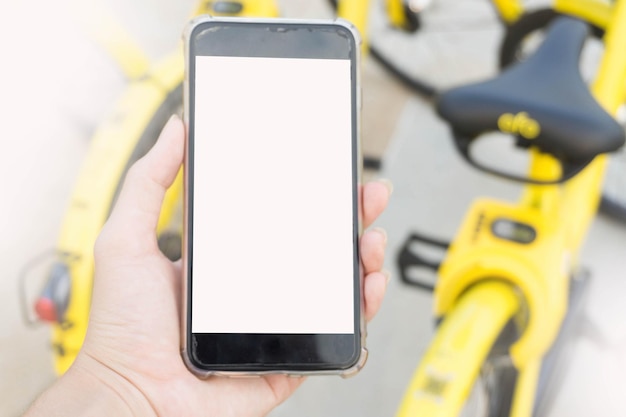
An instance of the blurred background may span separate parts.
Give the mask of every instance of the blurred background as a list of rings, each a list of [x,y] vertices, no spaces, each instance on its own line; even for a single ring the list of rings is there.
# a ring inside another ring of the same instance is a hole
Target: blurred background
[[[95,128],[108,115],[128,82],[113,60],[89,35],[90,18],[101,13],[111,13],[131,34],[154,61],[176,48],[194,0],[75,1],[9,0],[0,5],[1,90],[0,178],[4,179],[0,229],[0,416],[17,417],[54,379],[48,326],[28,327],[22,321],[18,296],[18,276],[28,261],[54,247],[71,192]],[[387,267],[393,274],[382,311],[369,326],[368,342],[370,353],[368,364],[357,377],[347,380],[329,377],[310,378],[294,396],[270,416],[388,416],[394,413],[412,373],[433,333],[431,295],[401,285],[394,267],[395,253],[409,231],[418,230],[450,240],[471,200],[482,194],[515,200],[520,187],[470,169],[455,152],[447,127],[437,119],[429,102],[409,93],[370,60],[364,68],[364,149],[367,155],[382,157],[382,171],[368,175],[388,178],[396,185],[391,204],[378,223],[389,232]],[[592,272],[592,285],[583,333],[573,342],[574,353],[551,412],[551,416],[626,416],[626,302],[625,226],[601,216],[596,220],[583,253],[583,262]],[[410,73],[443,88],[488,77],[496,72],[497,50],[503,29],[487,0],[436,0],[422,15],[423,27],[415,37],[389,30],[381,12],[382,2],[373,1],[372,41]],[[325,0],[280,0],[284,17],[331,17],[331,11]]]

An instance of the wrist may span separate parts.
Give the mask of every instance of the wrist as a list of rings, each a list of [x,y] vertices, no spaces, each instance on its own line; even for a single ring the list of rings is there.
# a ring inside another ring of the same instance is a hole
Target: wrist
[[[87,355],[80,354],[71,368],[36,400],[24,417],[51,416],[79,416],[83,417],[110,416],[130,417],[137,416],[156,416],[154,409],[139,389],[121,375]]]

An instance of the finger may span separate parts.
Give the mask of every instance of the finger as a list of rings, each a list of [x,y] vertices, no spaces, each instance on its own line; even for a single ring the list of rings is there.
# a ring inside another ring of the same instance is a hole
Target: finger
[[[156,143],[148,153],[131,167],[126,176],[123,186],[108,223],[108,227],[125,231],[124,235],[131,236],[133,241],[126,242],[138,247],[145,247],[148,242],[156,244],[155,232],[164,195],[167,189],[173,182],[182,163],[184,151],[184,126],[181,120],[176,116],[172,116],[164,128]]]
[[[227,409],[231,411],[228,415],[238,416],[249,415],[265,415],[289,397],[303,383],[306,378],[302,377],[295,378],[284,375],[268,375],[261,378],[253,378],[249,379],[214,377],[210,378],[203,384],[199,386],[199,396],[207,401],[207,410],[223,410]],[[239,399],[234,404],[232,398]]]
[[[387,205],[388,201],[393,189],[391,182],[384,180],[380,180],[367,183],[362,186],[363,227],[366,228],[370,226],[383,211]]]
[[[361,259],[365,274],[382,270],[385,253],[385,249],[387,242],[387,235],[384,229],[378,227],[373,229],[366,231],[361,238],[360,250],[361,252]]]
[[[264,378],[272,392],[274,401],[269,410],[273,409],[277,405],[281,403],[291,396],[293,393],[307,378],[303,377],[295,378],[282,375],[269,375]]]
[[[364,299],[364,310],[366,321],[370,322],[378,312],[383,301],[389,279],[389,275],[387,273],[379,272],[373,272],[365,276],[363,285]]]

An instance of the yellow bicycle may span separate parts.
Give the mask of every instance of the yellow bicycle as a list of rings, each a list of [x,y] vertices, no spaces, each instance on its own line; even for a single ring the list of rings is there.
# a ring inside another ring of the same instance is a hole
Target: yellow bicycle
[[[457,149],[466,160],[479,169],[526,184],[517,204],[481,198],[470,208],[453,242],[449,244],[416,234],[409,236],[397,258],[404,281],[434,291],[434,311],[441,323],[406,392],[397,416],[455,416],[467,413],[489,416],[520,416],[541,415],[546,412],[550,398],[548,387],[562,350],[583,306],[588,278],[578,261],[580,248],[598,206],[608,154],[622,147],[625,140],[624,130],[612,116],[624,102],[626,82],[626,58],[621,52],[626,44],[626,3],[622,1],[596,9],[593,2],[560,2],[562,12],[583,18],[605,31],[603,57],[591,93],[579,72],[579,58],[584,41],[591,32],[586,23],[570,18],[555,20],[538,50],[524,61],[510,67],[494,79],[453,89],[436,96],[438,114],[450,124]],[[530,153],[530,164],[524,175],[480,159],[480,144],[493,130],[507,134],[514,146]],[[426,244],[449,249],[441,264],[428,259],[415,248],[415,244]],[[414,272],[416,268],[430,268],[439,271],[436,286],[423,281]],[[521,17],[511,6],[518,2],[500,1],[496,5],[508,7],[512,21]]]
[[[96,131],[91,140],[91,146],[72,194],[62,227],[57,247],[53,255],[54,261],[41,294],[35,303],[36,318],[29,312],[30,306],[24,301],[25,316],[28,321],[40,320],[50,323],[52,328],[52,343],[55,370],[59,374],[64,373],[73,362],[81,346],[86,333],[92,288],[94,263],[92,251],[96,239],[111,210],[125,174],[129,167],[150,149],[170,115],[182,109],[184,67],[182,49],[177,50],[153,65],[124,29],[115,20],[95,17],[91,34],[110,54],[131,81],[115,106],[113,113]],[[159,246],[170,259],[180,258],[182,224],[181,210],[182,176],[180,175],[166,194],[158,226]],[[276,17],[280,13],[275,0],[253,0],[217,1],[199,0],[191,17],[201,14]],[[335,4],[337,15],[350,21],[365,35],[369,13],[369,1],[345,0]],[[395,25],[410,28],[411,11],[399,0],[389,0],[388,9]],[[29,268],[25,268],[22,281],[29,275]],[[367,38],[362,36],[364,48],[367,48]],[[374,159],[370,166],[377,166]]]

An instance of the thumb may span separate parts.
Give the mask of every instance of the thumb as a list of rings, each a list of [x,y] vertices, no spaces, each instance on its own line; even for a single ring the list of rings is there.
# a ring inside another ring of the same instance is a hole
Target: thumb
[[[106,228],[120,238],[117,242],[118,248],[128,254],[135,254],[142,253],[156,245],[156,237],[155,233],[165,192],[173,182],[182,163],[184,151],[184,125],[178,116],[174,115],[168,121],[155,144],[149,152],[135,163],[128,171],[122,188],[115,206],[107,223]]]

